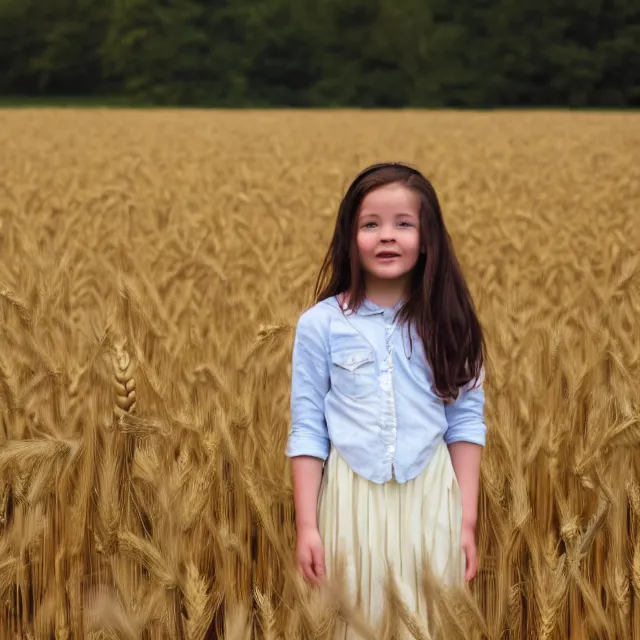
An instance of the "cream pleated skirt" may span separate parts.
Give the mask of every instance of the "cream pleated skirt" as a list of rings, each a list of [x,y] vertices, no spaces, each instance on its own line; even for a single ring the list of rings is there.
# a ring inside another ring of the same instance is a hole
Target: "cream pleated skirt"
[[[384,586],[387,576],[387,567],[391,567],[402,598],[409,609],[426,627],[428,615],[422,589],[422,562],[424,549],[435,578],[447,585],[464,585],[465,560],[460,545],[462,509],[460,492],[446,444],[442,440],[426,468],[414,479],[402,484],[392,481],[382,484],[373,483],[356,474],[333,448],[325,465],[318,504],[318,521],[325,552],[327,578],[337,576],[340,559],[344,562],[346,585],[351,605],[355,605],[374,628],[379,628],[386,605]],[[334,638],[347,639],[360,637],[341,620]]]

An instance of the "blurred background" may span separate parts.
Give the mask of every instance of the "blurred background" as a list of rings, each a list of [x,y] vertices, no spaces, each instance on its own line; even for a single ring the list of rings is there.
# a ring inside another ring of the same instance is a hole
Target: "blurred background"
[[[432,107],[488,108],[493,107],[563,107],[624,108],[640,106],[640,0],[244,0],[0,0],[0,95],[5,103],[26,101],[232,107]]]

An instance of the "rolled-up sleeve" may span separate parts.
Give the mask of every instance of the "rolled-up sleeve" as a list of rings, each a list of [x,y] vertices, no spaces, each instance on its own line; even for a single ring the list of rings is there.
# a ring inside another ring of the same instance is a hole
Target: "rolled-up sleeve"
[[[486,441],[486,435],[487,429],[484,418],[485,396],[483,385],[484,379],[484,369],[478,381],[474,381],[461,390],[458,398],[453,403],[444,406],[448,425],[444,438],[447,444],[464,441],[484,446]]]
[[[291,423],[286,452],[287,457],[310,456],[326,460],[329,454],[329,439],[324,414],[324,400],[329,388],[329,373],[327,353],[320,323],[307,313],[300,317],[296,330],[293,347],[290,410],[291,408]]]

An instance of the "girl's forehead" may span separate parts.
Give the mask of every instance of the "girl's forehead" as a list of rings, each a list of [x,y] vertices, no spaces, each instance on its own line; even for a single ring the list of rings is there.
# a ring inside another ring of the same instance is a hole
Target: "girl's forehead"
[[[360,208],[360,215],[378,213],[378,214],[389,213],[409,213],[418,214],[420,207],[420,199],[417,193],[403,185],[395,183],[376,188],[368,193],[363,199]]]

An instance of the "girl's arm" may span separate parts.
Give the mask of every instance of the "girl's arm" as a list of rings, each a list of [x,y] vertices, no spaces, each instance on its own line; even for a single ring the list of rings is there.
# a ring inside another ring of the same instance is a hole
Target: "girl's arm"
[[[317,507],[324,462],[329,455],[329,441],[324,414],[324,400],[329,388],[329,377],[328,358],[321,324],[308,313],[302,315],[298,323],[293,349],[291,395],[291,427],[286,453],[292,460],[291,465],[297,537],[296,556],[301,569],[306,578],[315,583],[320,583],[325,573],[325,559],[317,521]]]
[[[323,463],[321,459],[310,456],[298,456],[293,458],[291,464],[294,500],[296,516],[295,520],[297,532],[307,529],[318,529],[317,514],[317,504],[323,469]]]
[[[316,585],[322,584],[326,575],[326,562],[323,543],[318,527],[317,516],[317,503],[322,474],[322,460],[308,456],[300,456],[294,458],[292,462],[294,497],[296,512],[296,560],[302,574],[307,580]]]
[[[455,474],[460,488],[463,508],[462,521],[463,528],[471,528],[475,530],[477,522],[480,470],[480,466],[482,451],[482,446],[471,442],[458,441],[450,444],[449,449]]]
[[[445,406],[448,428],[445,434],[445,440],[448,446],[455,474],[462,494],[463,522],[465,526],[475,528],[477,521],[481,457],[486,437],[486,426],[484,422],[484,414],[485,398],[483,386],[484,371],[480,380],[475,384],[461,390],[458,398],[451,404]]]
[[[286,451],[287,457],[310,456],[325,461],[329,453],[329,441],[324,412],[324,401],[330,385],[328,354],[326,349],[323,328],[318,318],[307,312],[299,318],[293,346],[291,380],[291,395],[290,400],[291,420],[290,431]]]

